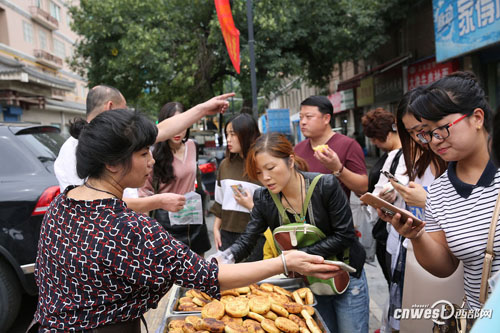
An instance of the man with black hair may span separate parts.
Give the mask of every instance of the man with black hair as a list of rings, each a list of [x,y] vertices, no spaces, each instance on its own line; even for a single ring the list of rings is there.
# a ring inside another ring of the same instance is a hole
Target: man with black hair
[[[367,192],[368,180],[363,150],[357,141],[342,134],[332,131],[333,113],[333,106],[327,97],[323,96],[310,96],[301,103],[300,114],[300,130],[307,139],[297,144],[294,150],[297,155],[306,160],[309,167],[309,171],[324,173],[324,174],[333,173],[340,182],[348,198],[350,197],[350,190],[359,196]]]
[[[215,97],[203,103],[197,105],[187,111],[173,117],[166,119],[157,125],[158,129],[158,135],[156,141],[164,141],[176,134],[189,127],[204,116],[213,115],[226,110],[228,106],[226,99],[234,95],[233,92]],[[156,194],[148,197],[138,198],[137,189],[125,189],[123,199],[130,208],[138,212],[147,212],[157,209],[164,209],[168,211],[178,211],[183,208],[185,201],[185,196],[171,193]],[[113,87],[105,85],[97,85],[90,90],[87,96],[86,105],[86,119],[88,123],[99,114],[106,111],[114,109],[123,109],[127,108],[126,100],[119,90]],[[78,143],[77,139],[70,137],[62,146],[54,165],[54,170],[62,192],[70,185],[82,185],[84,180],[79,178],[76,171],[76,148]]]

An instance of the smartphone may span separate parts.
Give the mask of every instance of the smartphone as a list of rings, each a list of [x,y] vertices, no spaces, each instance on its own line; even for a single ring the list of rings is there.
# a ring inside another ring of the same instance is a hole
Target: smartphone
[[[400,181],[392,174],[390,172],[381,170],[380,172],[383,174],[389,179],[393,180],[397,183],[404,186],[406,185],[404,184]]]
[[[345,264],[345,263],[340,261],[324,260],[324,263],[338,266],[343,270],[349,272],[349,273],[353,273],[356,272],[356,269],[349,265]]]
[[[393,205],[377,196],[376,196],[371,193],[365,193],[359,198],[362,202],[375,208],[382,210],[386,215],[393,216],[397,213],[401,214],[400,222],[405,223],[409,217],[413,220],[413,226],[418,226],[425,222],[416,217],[410,212],[404,209],[399,208]]]
[[[231,185],[231,187],[235,195],[247,196],[246,195],[246,193],[244,189],[241,184],[236,184],[238,185]]]

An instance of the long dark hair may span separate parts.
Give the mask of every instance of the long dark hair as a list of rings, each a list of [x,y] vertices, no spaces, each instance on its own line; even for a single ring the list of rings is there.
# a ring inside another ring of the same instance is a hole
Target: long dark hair
[[[77,173],[80,178],[84,179],[88,177],[97,178],[101,177],[105,169],[106,165],[124,165],[127,172],[131,167],[131,161],[133,153],[151,145],[155,142],[157,135],[157,128],[146,116],[136,111],[128,109],[116,109],[104,112],[95,117],[89,124],[83,119],[79,119],[71,123],[70,132],[73,137],[78,139],[78,143],[76,151],[76,163]]]
[[[227,138],[227,126],[232,123],[233,130],[238,138],[242,152],[243,158],[245,159],[252,144],[260,136],[260,132],[257,123],[254,118],[250,115],[246,113],[242,113],[235,116],[228,120],[225,126],[224,131]],[[239,154],[229,152],[229,149],[226,149],[226,156],[229,156],[229,160],[235,158]]]
[[[176,178],[173,167],[173,160],[174,156],[168,143],[168,140],[155,144],[153,152],[153,157],[155,160],[155,164],[153,170],[153,181],[160,181],[165,184],[173,182]],[[158,120],[160,122],[175,115],[177,112],[184,113],[184,106],[178,102],[169,102],[162,107],[159,113]],[[182,142],[186,142],[189,137],[189,128],[188,128],[185,136],[182,140]]]
[[[293,146],[284,135],[276,132],[271,132],[259,137],[251,147],[251,148],[246,159],[246,174],[253,180],[258,180],[256,168],[257,163],[256,160],[256,155],[260,153],[266,152],[274,157],[283,159],[287,164],[290,156],[294,156],[295,164],[295,169],[303,171],[308,171],[308,165],[306,161],[295,154]]]
[[[436,176],[440,176],[446,169],[447,163],[433,152],[426,143],[424,147],[413,139],[407,131],[403,122],[402,119],[406,114],[414,114],[408,107],[414,99],[421,95],[425,89],[425,87],[421,86],[405,93],[398,106],[396,116],[398,133],[401,141],[403,154],[405,162],[407,173],[411,181],[414,181],[416,177],[423,177],[426,169],[431,163],[436,166],[437,172]]]

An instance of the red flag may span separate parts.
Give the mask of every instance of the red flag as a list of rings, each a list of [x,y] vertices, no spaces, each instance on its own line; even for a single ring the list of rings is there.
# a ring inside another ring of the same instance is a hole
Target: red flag
[[[214,0],[216,8],[218,18],[223,36],[227,49],[230,58],[233,65],[235,69],[238,74],[240,73],[240,54],[239,37],[240,33],[239,30],[235,27],[230,7],[229,0]]]

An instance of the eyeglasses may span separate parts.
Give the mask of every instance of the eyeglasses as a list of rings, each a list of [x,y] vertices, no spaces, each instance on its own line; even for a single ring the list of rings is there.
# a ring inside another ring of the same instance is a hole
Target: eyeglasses
[[[459,118],[451,123],[438,127],[430,131],[422,131],[416,134],[417,138],[423,143],[426,144],[431,142],[432,138],[434,138],[438,140],[442,140],[448,138],[450,135],[449,128],[455,124],[456,124],[468,116],[466,113]]]

